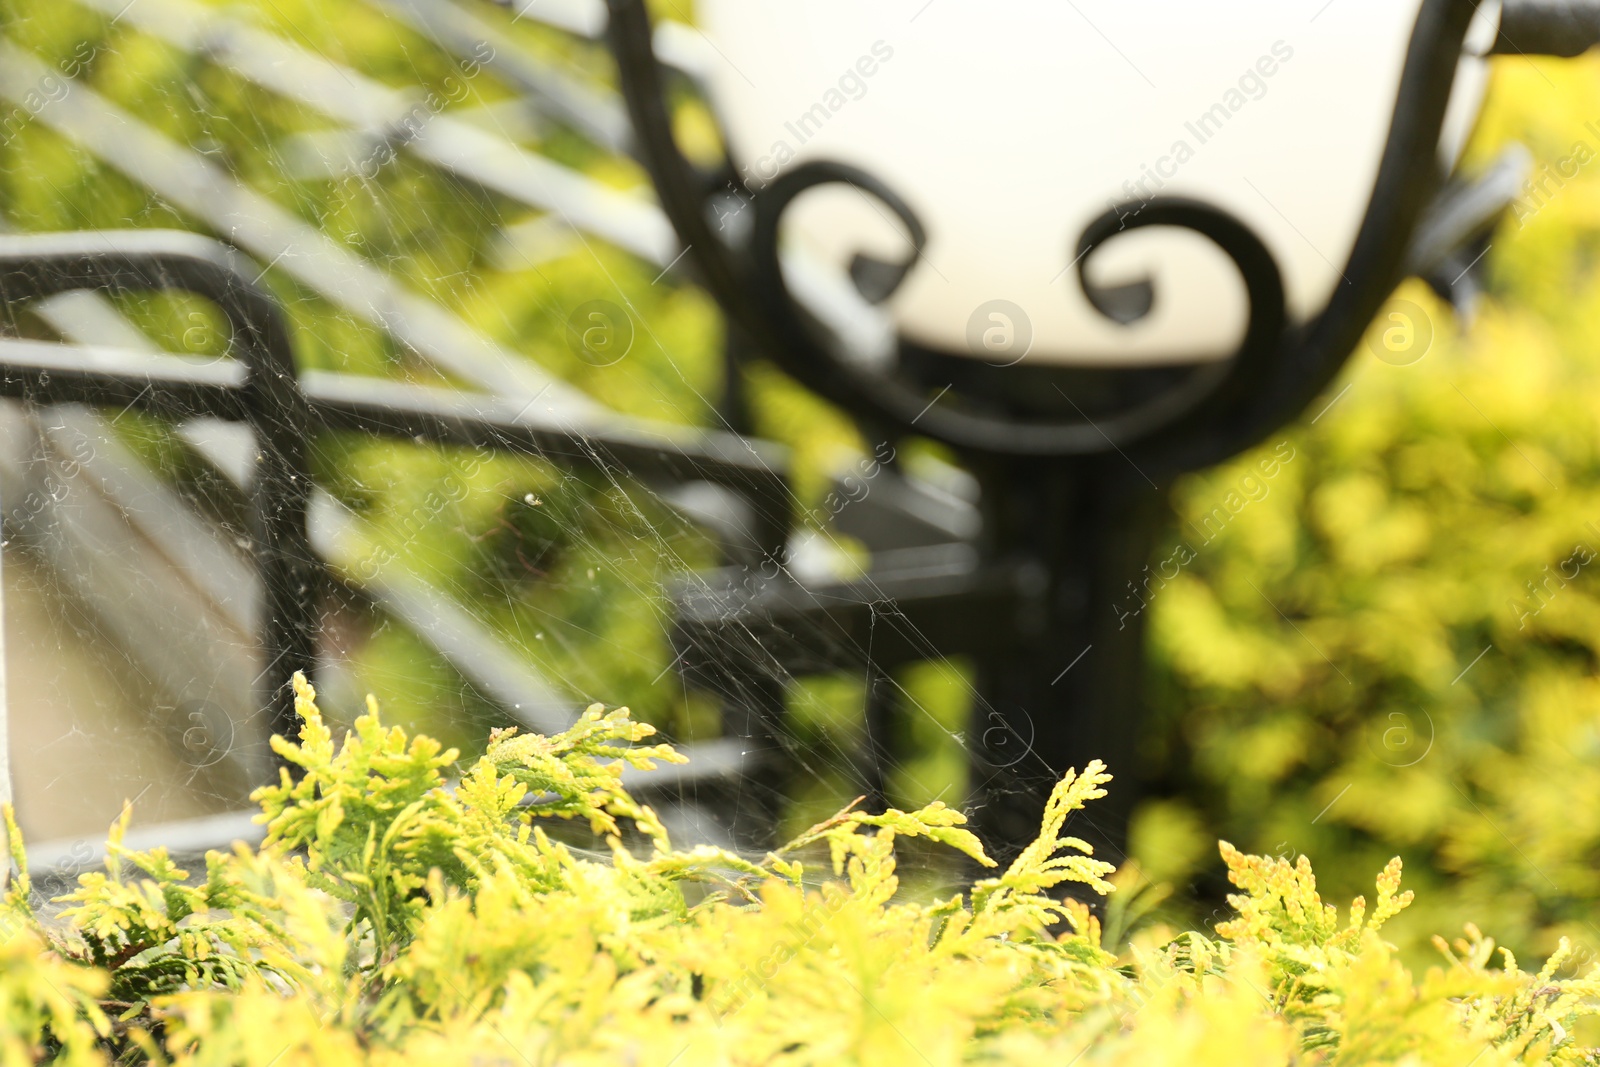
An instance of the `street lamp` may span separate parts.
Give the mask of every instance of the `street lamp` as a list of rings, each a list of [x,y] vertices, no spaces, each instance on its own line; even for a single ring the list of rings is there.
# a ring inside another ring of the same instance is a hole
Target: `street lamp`
[[[973,619],[973,625],[1007,630],[1006,649],[978,665],[986,712],[1028,720],[1035,774],[1001,773],[994,753],[977,753],[980,813],[990,835],[1028,840],[1050,775],[1094,757],[1134,768],[1143,616],[1116,607],[1141,585],[1172,476],[1232,457],[1298,416],[1331,380],[1406,271],[1419,223],[1452,172],[1479,105],[1488,53],[1529,50],[1574,54],[1594,41],[1600,25],[1589,4],[1455,0],[1335,0],[1330,4],[1235,0],[1220,4],[964,4],[938,0],[699,0],[700,27],[721,59],[709,64],[702,83],[729,152],[721,172],[700,171],[678,147],[645,0],[609,0],[609,36],[643,160],[702,280],[755,350],[855,416],[870,435],[930,437],[954,449],[983,481],[984,558],[1015,563],[1028,588],[1013,617]]]

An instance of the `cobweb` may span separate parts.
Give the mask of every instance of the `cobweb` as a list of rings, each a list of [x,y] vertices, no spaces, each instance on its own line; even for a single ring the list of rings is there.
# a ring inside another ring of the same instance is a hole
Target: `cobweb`
[[[0,209],[11,232],[170,227],[210,234],[247,252],[291,320],[299,367],[514,399],[672,433],[694,427],[782,442],[795,520],[783,563],[749,553],[748,529],[770,519],[695,482],[639,477],[601,448],[557,458],[326,433],[318,438],[313,543],[329,570],[314,673],[329,714],[349,722],[373,692],[391,721],[441,737],[471,758],[494,725],[555,729],[591,702],[628,706],[675,742],[735,762],[763,745],[780,752],[786,775],[779,829],[794,831],[865,793],[872,803],[966,805],[979,784],[1031,789],[1058,772],[1029,752],[1029,731],[983,707],[967,665],[942,659],[886,596],[871,603],[867,639],[809,634],[826,653],[799,665],[773,656],[771,633],[730,620],[722,675],[693,671],[670,639],[685,602],[788,575],[810,590],[860,579],[873,565],[872,548],[849,532],[901,517],[904,494],[937,504],[944,527],[911,550],[967,552],[977,524],[974,482],[931,449],[866,440],[836,414],[760,365],[730,374],[718,311],[684,274],[682,251],[646,191],[588,6],[536,2],[512,11],[473,0],[8,0],[0,10]],[[248,790],[274,772],[250,684],[259,668],[252,627],[257,599],[242,490],[254,444],[245,428],[212,420],[164,421],[134,411],[5,402],[0,414],[6,685],[13,792],[40,864],[84,865],[127,799],[146,834],[206,844],[247,833]],[[204,301],[167,293],[77,293],[6,311],[12,335],[230,359],[226,327]],[[666,808],[680,840],[725,840],[760,781],[727,788],[686,784]],[[868,678],[873,642],[890,632],[926,651],[926,662]],[[763,701],[784,712],[728,747],[725,733]],[[686,140],[708,125],[685,103]]]

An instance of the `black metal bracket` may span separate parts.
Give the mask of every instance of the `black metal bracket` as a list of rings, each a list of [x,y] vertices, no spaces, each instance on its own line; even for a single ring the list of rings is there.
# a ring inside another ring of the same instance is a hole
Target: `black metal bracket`
[[[1600,45],[1600,4],[1590,0],[1504,0],[1500,28],[1490,54],[1513,55],[1543,55],[1574,57]]]

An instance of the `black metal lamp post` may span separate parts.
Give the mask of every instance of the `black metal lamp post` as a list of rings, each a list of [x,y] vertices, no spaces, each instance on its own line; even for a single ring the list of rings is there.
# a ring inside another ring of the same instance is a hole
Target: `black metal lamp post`
[[[1342,8],[1284,14],[1281,3],[1157,4],[1122,27],[1092,25],[1073,5],[860,4],[859,0],[701,0],[700,25],[721,57],[704,86],[730,149],[727,165],[715,174],[696,169],[675,140],[668,90],[678,90],[656,58],[645,0],[609,0],[609,36],[643,160],[703,282],[756,351],[857,418],[868,435],[925,436],[953,448],[983,482],[982,558],[1012,576],[1014,596],[987,613],[974,598],[964,625],[993,637],[979,661],[981,713],[1007,722],[973,758],[979,820],[991,841],[1027,841],[1054,776],[1097,756],[1125,774],[1099,838],[1117,846],[1136,764],[1144,616],[1117,609],[1144,577],[1172,477],[1234,456],[1297,417],[1332,380],[1404,273],[1420,220],[1446,183],[1476,111],[1487,53],[1535,51],[1574,55],[1600,38],[1595,6],[1523,0],[1506,8],[1464,0],[1343,0]],[[855,283],[854,314],[890,343],[861,343],[813,297],[828,268]],[[750,737],[780,729],[754,684],[744,694],[768,710],[750,717]]]

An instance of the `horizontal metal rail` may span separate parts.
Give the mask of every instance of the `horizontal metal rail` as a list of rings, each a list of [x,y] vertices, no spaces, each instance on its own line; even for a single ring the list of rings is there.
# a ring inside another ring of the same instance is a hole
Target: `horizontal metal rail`
[[[485,446],[573,465],[618,466],[642,477],[705,481],[738,489],[787,508],[786,451],[768,442],[621,417],[581,421],[558,417],[535,401],[523,401],[330,372],[308,372],[300,377],[307,411],[317,427],[468,447]],[[39,403],[80,403],[130,407],[180,418],[219,417],[242,421],[245,414],[239,392],[245,369],[237,362],[20,339],[0,340],[0,395],[31,399]]]
[[[211,414],[232,420],[244,418],[245,406],[240,394],[245,374],[244,365],[231,361],[203,362],[187,358],[95,346],[67,346],[54,342],[8,339],[0,340],[0,395],[32,399],[40,403],[81,403],[112,407],[135,407],[153,414],[186,419]]]
[[[540,456],[569,464],[622,467],[641,479],[700,480],[739,489],[781,510],[784,520],[788,515],[787,452],[779,445],[720,432],[701,430],[616,416],[603,419],[571,420],[540,409],[537,403],[328,372],[308,372],[302,376],[302,387],[320,426],[331,430],[347,430],[471,447],[483,446]]]
[[[944,656],[994,653],[1005,629],[973,626],[973,618],[1012,618],[1043,594],[1043,577],[1032,570],[1003,564],[980,566],[971,547],[954,545],[881,553],[870,575],[850,581],[816,582],[803,587],[781,581],[749,582],[749,575],[735,569],[703,575],[673,591],[677,615],[672,642],[690,676],[710,672],[709,688],[720,688],[714,676],[736,668],[748,672],[766,671],[779,678],[836,672],[871,665],[883,671]]]

